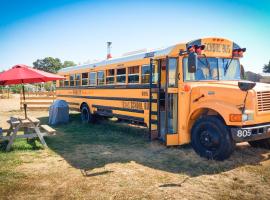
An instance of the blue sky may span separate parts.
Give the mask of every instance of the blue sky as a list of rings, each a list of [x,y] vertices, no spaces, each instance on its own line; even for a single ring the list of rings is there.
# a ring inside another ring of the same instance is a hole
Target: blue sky
[[[10,0],[0,0],[0,71],[19,63],[30,65],[37,59],[49,56],[57,57],[63,60],[71,60],[79,63],[106,58],[106,41],[112,41],[112,56],[119,56],[126,52],[146,48],[151,49],[170,45],[181,42],[187,42],[197,38],[213,36],[228,38],[248,49],[242,62],[246,69],[258,72],[262,72],[262,66],[270,61],[270,54],[268,48],[270,44],[270,1],[237,0],[231,1],[212,1],[208,0],[202,1],[197,0],[187,1],[139,1],[103,1],[45,0],[26,0],[22,1]]]

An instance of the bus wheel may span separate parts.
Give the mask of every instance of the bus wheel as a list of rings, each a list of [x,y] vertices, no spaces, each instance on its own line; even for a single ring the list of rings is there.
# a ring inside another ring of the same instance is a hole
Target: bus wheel
[[[220,160],[221,161],[226,159],[230,157],[234,150],[235,144],[232,139],[229,131],[224,123],[218,117],[214,116],[203,116],[196,121],[192,129],[191,134],[191,142],[192,146],[197,154],[208,159]]]
[[[81,116],[82,122],[89,123],[93,121],[93,117],[87,104],[83,104],[81,108]]]
[[[270,138],[266,138],[268,139],[264,139],[255,141],[249,141],[249,144],[253,147],[257,148],[261,148],[270,149]]]

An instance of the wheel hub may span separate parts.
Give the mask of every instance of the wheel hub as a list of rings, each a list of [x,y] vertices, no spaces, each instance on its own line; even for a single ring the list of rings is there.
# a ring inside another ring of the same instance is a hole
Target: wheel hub
[[[214,148],[218,146],[219,144],[219,137],[212,131],[208,130],[204,130],[204,132],[203,130],[200,136],[200,140],[201,144],[207,148],[208,149],[210,148]]]

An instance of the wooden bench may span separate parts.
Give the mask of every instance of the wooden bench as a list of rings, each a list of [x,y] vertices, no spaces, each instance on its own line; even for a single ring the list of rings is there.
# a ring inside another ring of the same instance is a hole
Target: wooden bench
[[[44,147],[48,147],[43,137],[46,136],[53,135],[57,132],[54,129],[47,125],[38,125],[40,124],[40,120],[36,118],[32,117],[27,117],[27,119],[23,119],[25,118],[18,116],[14,116],[9,118],[11,119],[7,121],[10,125],[10,128],[5,132],[7,132],[6,136],[3,136],[3,132],[2,135],[0,132],[0,139],[4,140],[8,140],[9,142],[7,146],[6,151],[9,151],[16,137],[17,138],[28,138],[26,139],[35,138],[39,138],[40,141]],[[17,134],[20,129],[24,129],[24,135],[17,135]],[[41,133],[40,128],[45,131],[46,132],[42,132]]]
[[[40,127],[48,133],[48,134],[53,135],[56,133],[56,130],[47,125],[41,125]]]

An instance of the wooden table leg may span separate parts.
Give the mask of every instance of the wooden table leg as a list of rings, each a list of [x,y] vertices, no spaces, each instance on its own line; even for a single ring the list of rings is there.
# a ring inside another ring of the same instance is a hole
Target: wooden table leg
[[[6,148],[6,151],[10,151],[12,145],[16,137],[18,131],[20,127],[20,123],[13,131],[13,133],[10,138],[10,139]]]
[[[47,147],[47,145],[43,137],[43,136],[40,131],[39,127],[35,126],[35,128],[34,128],[36,133],[38,136],[42,144],[46,149]]]
[[[10,127],[8,131],[7,132],[7,136],[10,136],[11,132],[13,132],[13,128],[11,124]]]

